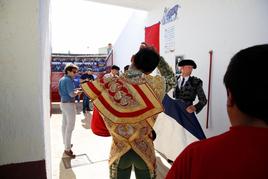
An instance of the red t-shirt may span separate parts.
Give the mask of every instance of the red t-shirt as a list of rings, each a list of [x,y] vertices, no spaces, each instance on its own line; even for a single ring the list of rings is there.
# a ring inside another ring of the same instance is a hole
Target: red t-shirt
[[[165,179],[268,179],[268,128],[246,127],[238,126],[240,127],[231,127],[229,132],[201,141],[195,142],[190,145],[178,156],[167,175]]]

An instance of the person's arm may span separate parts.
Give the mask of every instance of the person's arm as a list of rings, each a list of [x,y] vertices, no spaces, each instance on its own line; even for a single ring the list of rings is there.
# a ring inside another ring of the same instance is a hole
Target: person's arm
[[[66,86],[67,84],[67,90],[68,94],[70,97],[74,97],[81,94],[82,92],[78,90],[75,90],[75,87],[72,81],[73,80],[68,80]]]
[[[176,81],[175,76],[175,75],[172,69],[164,59],[161,55],[160,60],[160,61],[157,67],[162,77],[163,76],[165,78],[166,86],[166,92],[167,92],[174,87],[175,87],[176,84],[175,79]]]
[[[207,99],[202,86],[203,82],[202,84],[202,80],[201,79],[197,87],[197,92],[198,100],[199,100],[197,104],[194,105],[196,109],[196,113],[199,113],[207,103]]]
[[[196,93],[198,97],[198,103],[194,104],[196,105],[191,105],[186,108],[186,111],[189,113],[195,112],[198,113],[201,111],[206,104],[207,102],[206,96],[203,89],[202,84],[202,80],[196,78],[194,79],[198,79],[194,81],[196,88]]]

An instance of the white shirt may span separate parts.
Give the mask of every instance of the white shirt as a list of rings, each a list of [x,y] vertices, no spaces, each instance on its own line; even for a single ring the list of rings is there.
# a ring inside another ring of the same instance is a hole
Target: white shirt
[[[185,85],[188,80],[190,76],[182,77],[181,75],[180,78],[179,77],[178,82],[179,86],[177,87],[181,88],[182,86],[181,85],[183,84],[181,84],[184,77],[184,81],[183,86]]]

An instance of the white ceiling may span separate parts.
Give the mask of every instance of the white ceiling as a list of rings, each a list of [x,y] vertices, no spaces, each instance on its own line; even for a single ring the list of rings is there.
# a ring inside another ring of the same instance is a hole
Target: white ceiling
[[[163,1],[161,0],[87,0],[90,1],[102,3],[114,5],[126,7],[136,9],[150,11],[155,6],[159,3],[157,2]]]

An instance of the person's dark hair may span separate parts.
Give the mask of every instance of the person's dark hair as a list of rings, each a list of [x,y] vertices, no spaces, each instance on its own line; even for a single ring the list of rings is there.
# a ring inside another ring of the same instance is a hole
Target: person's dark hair
[[[260,119],[264,121],[268,124],[268,114],[267,110],[268,94],[268,83],[267,66],[266,66],[268,59],[268,44],[263,45],[259,45],[247,48],[240,51],[232,57],[224,77],[224,83],[227,89],[231,92],[233,99],[239,110],[246,114]]]
[[[135,67],[139,70],[140,70],[144,73],[152,72],[158,65],[160,60],[160,56],[159,55],[154,49],[150,48],[141,48],[134,56],[134,61]]]
[[[124,68],[124,72],[128,70],[130,65],[126,65]]]
[[[70,63],[66,64],[66,65],[64,69],[64,73],[67,74],[68,74],[68,71],[72,71],[74,69],[78,70],[79,68],[79,67],[71,63]]]
[[[114,69],[119,71],[120,69],[118,66],[114,65],[112,65],[111,69]]]

